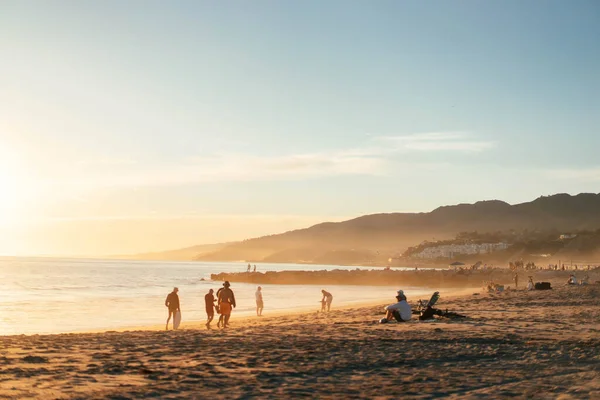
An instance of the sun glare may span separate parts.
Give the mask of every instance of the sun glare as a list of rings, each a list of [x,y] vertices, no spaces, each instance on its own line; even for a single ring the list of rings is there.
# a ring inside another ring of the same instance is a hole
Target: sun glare
[[[22,199],[22,189],[25,184],[20,178],[18,168],[18,164],[14,157],[10,157],[9,152],[4,148],[0,148],[0,224],[4,226],[11,225],[18,222],[18,216]]]

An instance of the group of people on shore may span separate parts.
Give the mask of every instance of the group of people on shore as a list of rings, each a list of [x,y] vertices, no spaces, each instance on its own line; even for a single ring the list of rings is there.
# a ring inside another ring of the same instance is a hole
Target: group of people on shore
[[[232,310],[236,307],[236,303],[235,296],[229,281],[225,281],[215,294],[213,289],[209,289],[208,293],[204,296],[205,302],[205,309],[207,316],[206,328],[210,329],[212,320],[214,320],[215,312],[220,315],[217,324],[218,328],[228,328]],[[168,309],[168,317],[166,323],[166,331],[168,329],[171,318],[175,319],[176,313],[181,312],[180,303],[178,293],[179,289],[175,287],[165,300],[165,305]],[[329,312],[333,299],[333,295],[322,289],[321,312]],[[257,316],[262,316],[264,305],[261,286],[258,286],[255,295]],[[175,324],[172,329],[176,329]]]
[[[210,329],[210,325],[214,318],[215,312],[220,314],[217,326],[225,328],[229,326],[229,322],[232,310],[236,307],[236,303],[235,296],[229,281],[225,281],[221,288],[219,288],[215,296],[213,288],[209,290],[205,297],[205,309],[207,316],[206,328]],[[179,289],[176,286],[171,293],[167,297],[165,301],[165,305],[168,309],[168,317],[166,323],[166,330],[168,330],[169,324],[171,317],[175,318],[176,313],[181,312],[180,302],[178,294]],[[176,329],[175,323],[173,323],[173,329]]]

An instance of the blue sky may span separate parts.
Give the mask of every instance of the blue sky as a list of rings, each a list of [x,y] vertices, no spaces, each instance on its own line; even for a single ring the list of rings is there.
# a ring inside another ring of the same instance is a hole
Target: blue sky
[[[24,231],[22,238],[34,243],[50,229],[66,232],[62,241],[48,246],[44,253],[84,253],[143,250],[236,239],[376,212],[428,211],[440,205],[497,198],[515,203],[558,192],[598,192],[600,172],[597,150],[600,146],[600,5],[594,1],[513,1],[491,2],[463,1],[300,1],[209,2],[193,1],[3,1],[0,5],[0,152],[2,159],[5,219]],[[102,223],[108,238],[84,238],[76,247],[71,236],[75,222],[85,232]],[[150,220],[166,236],[144,241],[139,219]],[[220,230],[205,221],[228,220]],[[182,219],[187,218],[195,224],[181,229]],[[111,221],[123,221],[111,232]]]

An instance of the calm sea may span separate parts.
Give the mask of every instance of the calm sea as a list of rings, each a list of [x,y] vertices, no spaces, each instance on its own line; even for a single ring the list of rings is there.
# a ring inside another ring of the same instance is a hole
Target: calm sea
[[[186,321],[201,321],[205,319],[204,296],[210,288],[218,289],[222,283],[209,281],[211,273],[246,271],[246,263],[165,262],[43,258],[0,258],[0,335],[69,332],[110,329],[163,324],[166,317],[165,298],[175,285],[179,288],[183,320],[182,328]],[[316,311],[320,306],[321,286],[311,285],[262,285],[265,305],[264,316],[274,311],[312,308]],[[349,286],[332,285],[325,288],[334,295],[334,306],[371,301],[392,301],[396,287]],[[232,283],[232,288],[235,293],[238,306],[232,316],[253,315],[255,308],[254,292],[257,286],[252,284]],[[257,271],[357,269],[357,267],[347,267],[316,265],[277,264],[257,264]],[[412,288],[402,288],[409,290],[408,294],[419,295],[429,292]]]

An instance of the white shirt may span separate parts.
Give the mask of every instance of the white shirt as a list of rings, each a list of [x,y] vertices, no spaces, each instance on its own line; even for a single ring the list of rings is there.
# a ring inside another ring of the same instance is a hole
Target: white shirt
[[[412,317],[412,313],[410,305],[408,304],[406,300],[403,300],[399,302],[385,307],[385,310],[393,311],[394,310],[398,310],[402,319],[406,321],[410,320]]]
[[[255,293],[256,299],[256,301],[262,301],[262,292],[257,290]]]

